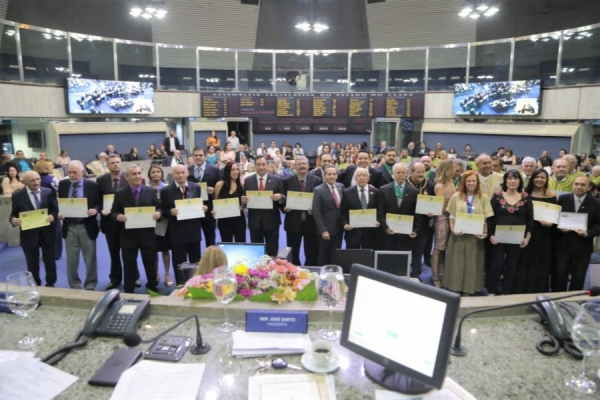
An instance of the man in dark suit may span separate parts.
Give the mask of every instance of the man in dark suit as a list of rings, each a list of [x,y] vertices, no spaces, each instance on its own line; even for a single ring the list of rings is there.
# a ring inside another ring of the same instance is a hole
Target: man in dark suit
[[[297,266],[301,265],[300,260],[300,246],[304,238],[304,245],[305,265],[310,266],[319,266],[317,254],[318,242],[316,227],[312,214],[312,210],[293,210],[286,206],[284,209],[285,215],[284,230],[286,231],[287,245],[292,248],[292,263]],[[318,177],[308,173],[309,163],[307,157],[303,156],[297,156],[295,160],[295,174],[289,176],[283,180],[284,192],[287,200],[288,191],[312,193],[314,188],[321,184],[322,180]]]
[[[393,149],[386,149],[384,156],[384,164],[379,168],[380,174],[381,172],[380,184],[379,188],[386,184],[388,184],[394,181],[393,174],[393,168],[396,163],[396,151]]]
[[[425,169],[425,179],[433,183],[435,182],[436,174],[436,172],[433,166],[432,158],[427,155],[421,157],[420,162],[424,165]]]
[[[176,278],[177,284],[183,284],[180,279],[177,269],[179,265],[186,262],[195,263],[199,262],[200,258],[201,225],[201,218],[197,218],[178,220],[179,211],[176,206],[176,201],[180,200],[201,198],[201,189],[198,184],[187,180],[189,174],[188,169],[184,166],[178,165],[171,170],[175,181],[162,189],[161,194],[162,212],[163,218],[168,218],[169,222],[168,229],[168,236],[171,244],[172,256],[172,262]],[[204,205],[204,212],[208,211],[208,207]]]
[[[341,248],[343,235],[340,219],[344,188],[342,184],[336,182],[338,177],[338,169],[333,165],[327,165],[324,169],[324,182],[313,190],[313,207],[312,211],[317,228],[317,233],[319,236],[319,252],[318,265],[322,266],[331,263],[334,251]]]
[[[426,265],[431,265],[431,251],[433,240],[434,231],[433,226],[433,215],[416,214],[414,219],[420,219],[420,230],[416,232],[418,236],[413,240],[412,255],[412,264],[411,277],[419,278],[422,271],[422,258]],[[407,181],[409,185],[417,189],[420,195],[435,195],[434,184],[430,181],[426,179],[426,169],[423,163],[419,162],[413,162],[410,167],[410,175]]]
[[[378,189],[368,184],[370,177],[367,168],[357,167],[354,176],[356,184],[344,190],[341,211],[341,224],[345,232],[346,249],[374,249],[377,243],[380,224],[377,220],[372,228],[355,228],[350,225],[350,210],[377,209],[379,193]]]
[[[109,277],[111,283],[107,286],[106,290],[117,288],[121,286],[123,275],[123,268],[121,259],[120,232],[115,222],[110,219],[110,209],[106,210],[102,209],[101,213],[100,228],[101,232],[105,234],[107,245],[109,252],[111,261],[111,265]],[[97,178],[99,193],[99,199],[104,205],[104,197],[108,195],[114,195],[117,190],[128,186],[127,182],[124,175],[121,170],[121,158],[117,155],[109,156],[107,164],[109,172]]]
[[[261,155],[256,157],[255,161],[256,173],[245,180],[244,193],[242,197],[242,203],[247,204],[248,202],[247,191],[272,191],[273,195],[271,197],[273,204],[272,209],[248,209],[248,225],[252,243],[266,243],[266,251],[269,256],[274,257],[277,255],[279,247],[279,225],[281,224],[280,213],[281,204],[285,203],[284,187],[282,181],[278,176],[268,173],[267,161],[265,157]]]
[[[176,165],[186,165],[183,159],[181,158],[179,150],[175,150],[174,155],[165,157],[163,161],[163,166],[166,167],[173,167]]]
[[[47,209],[47,220],[50,224],[44,227],[25,230],[20,229],[20,243],[25,256],[28,270],[32,275],[37,285],[41,285],[39,258],[39,251],[41,247],[46,275],[46,286],[53,287],[57,280],[54,248],[56,236],[54,223],[57,211],[57,205],[55,196],[52,190],[41,186],[41,178],[37,172],[30,171],[23,174],[21,178],[26,187],[16,191],[12,194],[12,208],[10,222],[14,227],[23,225],[19,213],[43,209]]]
[[[405,251],[410,251],[412,248],[412,242],[421,228],[421,221],[418,217],[414,219],[412,231],[408,234],[400,233],[396,233],[390,228],[386,222],[386,214],[401,214],[414,216],[417,202],[418,190],[411,186],[406,181],[408,172],[408,168],[405,164],[397,163],[393,168],[394,182],[384,185],[380,189],[378,208],[378,219],[381,225],[381,229],[385,233],[384,246],[384,250]]]
[[[196,183],[206,183],[207,187],[208,201],[204,202],[208,209],[208,210],[212,210],[213,206],[212,201],[214,198],[214,188],[217,182],[221,179],[219,169],[211,165],[206,162],[206,154],[204,149],[200,147],[196,147],[193,152],[194,165],[189,167],[187,180]],[[216,221],[209,211],[205,216],[201,223],[205,241],[205,246],[207,247],[215,244]]]
[[[136,280],[139,275],[137,263],[138,249],[141,253],[147,280],[146,288],[155,291],[157,286],[156,275],[156,262],[157,258],[156,245],[156,236],[154,227],[148,228],[138,228],[126,229],[126,222],[128,218],[125,214],[125,208],[152,207],[156,210],[152,217],[155,221],[161,218],[161,213],[158,209],[159,201],[155,189],[142,185],[143,176],[141,168],[136,165],[130,165],[124,173],[129,186],[116,190],[114,201],[111,211],[111,219],[115,221],[120,232],[120,239],[124,268],[124,292],[133,294],[136,284]]]
[[[323,153],[318,156],[318,157],[320,161],[320,166],[309,172],[323,180],[324,178],[324,174],[323,172],[326,166],[335,164],[334,163],[333,158],[327,151],[327,153]]]
[[[168,156],[173,156],[175,151],[180,149],[180,145],[179,141],[177,137],[175,137],[175,133],[174,129],[169,131],[169,136],[164,139],[163,144],[164,148],[167,153]]]
[[[419,147],[414,149],[412,154],[410,155],[413,157],[419,157],[428,156],[429,154],[430,149],[427,147],[425,142],[421,142]]]
[[[113,145],[109,144],[105,152],[108,155],[106,156],[117,155],[120,153],[118,153]]]
[[[593,249],[593,241],[595,236],[600,236],[600,201],[589,194],[590,180],[588,176],[578,176],[573,183],[573,193],[560,195],[557,203],[562,206],[562,212],[568,212],[583,213],[587,214],[587,230],[574,230],[558,229],[558,234],[556,242],[556,261],[551,281],[552,292],[559,292],[568,290],[573,291],[582,290]],[[569,285],[568,278],[570,274],[571,280]]]
[[[254,158],[250,152],[243,147],[245,146],[240,145],[238,149],[235,153],[235,159],[236,163],[241,163],[241,157],[244,156],[246,157],[246,160],[253,159],[255,159]]]
[[[63,199],[74,198],[85,198],[87,202],[87,218],[65,218],[59,212],[58,217],[63,221],[62,234],[66,244],[67,276],[70,287],[74,289],[82,289],[82,284],[78,272],[80,253],[82,254],[86,268],[86,275],[83,288],[87,290],[94,290],[97,283],[97,269],[96,242],[99,232],[98,223],[96,217],[102,207],[97,183],[93,181],[84,179],[85,168],[79,160],[72,160],[67,167],[68,179],[64,179],[59,182],[58,197]]]
[[[386,150],[389,149],[389,148],[386,141],[381,141],[379,149],[376,152],[376,154],[385,154]],[[366,147],[365,148],[366,150]]]
[[[357,168],[366,168],[370,176],[368,181],[370,185],[374,186],[375,188],[379,188],[381,186],[382,182],[381,172],[375,168],[370,167],[370,160],[369,153],[365,150],[360,150],[356,156],[356,165],[349,165],[346,170],[340,173],[340,180],[346,188],[356,185],[355,174]]]

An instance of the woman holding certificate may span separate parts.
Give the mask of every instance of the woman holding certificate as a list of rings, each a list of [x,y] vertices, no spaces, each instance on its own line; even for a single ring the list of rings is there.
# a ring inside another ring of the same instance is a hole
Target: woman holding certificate
[[[488,197],[482,190],[478,174],[474,171],[467,171],[463,176],[457,191],[451,197],[446,209],[449,215],[449,222],[451,233],[448,241],[445,268],[445,273],[442,278],[444,287],[461,294],[467,296],[480,291],[484,288],[484,269],[485,261],[483,240],[487,237],[488,232],[486,219],[493,216],[493,211]]]
[[[434,190],[436,196],[444,197],[444,202],[442,211],[442,215],[435,216],[434,223],[435,244],[433,253],[431,257],[432,275],[432,281],[436,287],[441,287],[440,277],[443,277],[448,240],[450,232],[449,218],[449,214],[447,210],[447,206],[452,196],[455,192],[454,181],[454,163],[450,160],[445,160],[440,163],[435,180],[436,184]]]
[[[548,188],[549,175],[545,169],[537,169],[532,174],[525,191],[529,194],[533,205],[535,222],[530,241],[527,247],[522,250],[519,262],[518,272],[523,273],[525,277],[518,277],[517,281],[522,281],[525,285],[523,289],[523,293],[544,293],[549,292],[549,286],[553,249],[552,245],[555,232],[553,227],[556,221],[551,221],[551,214],[555,213],[559,217],[560,206],[557,206],[558,201],[554,192]]]
[[[240,169],[239,165],[232,161],[228,161],[225,165],[223,172],[223,179],[216,183],[214,192],[216,200],[227,199],[236,199],[236,204],[240,207],[239,216],[226,218],[219,218],[218,213],[213,210],[213,215],[218,221],[218,226],[221,238],[223,242],[231,242],[242,243],[246,243],[246,219],[241,207],[241,198],[243,194],[243,190],[240,179]]]
[[[534,219],[532,202],[527,192],[522,192],[523,182],[521,174],[516,170],[509,170],[504,175],[502,186],[502,191],[497,192],[492,196],[491,203],[495,218],[490,219],[490,241],[492,245],[491,265],[486,276],[486,287],[489,294],[497,294],[500,276],[503,275],[503,281],[501,294],[514,294],[523,293],[525,273],[518,272],[518,263],[521,252],[529,243],[534,225]]]

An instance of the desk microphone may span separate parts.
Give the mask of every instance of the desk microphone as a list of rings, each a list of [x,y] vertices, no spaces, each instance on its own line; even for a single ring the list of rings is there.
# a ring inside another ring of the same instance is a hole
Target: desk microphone
[[[462,317],[456,334],[454,343],[451,349],[451,353],[452,355],[461,357],[466,355],[466,349],[461,346],[461,336],[462,324],[465,319],[471,315],[478,313],[523,306],[537,304],[585,295],[592,297],[600,295],[600,287],[592,287],[591,289],[574,293],[556,298],[532,301],[508,305],[492,307],[474,310],[469,312]]]
[[[190,347],[190,352],[193,354],[206,354],[210,349],[210,345],[206,343],[203,343],[200,328],[200,324],[197,315],[191,315],[167,329],[153,338],[149,339],[143,340],[139,334],[134,332],[126,333],[123,337],[123,342],[129,347],[135,347],[142,343],[150,343],[165,335],[184,323],[193,318],[196,320],[196,344]]]

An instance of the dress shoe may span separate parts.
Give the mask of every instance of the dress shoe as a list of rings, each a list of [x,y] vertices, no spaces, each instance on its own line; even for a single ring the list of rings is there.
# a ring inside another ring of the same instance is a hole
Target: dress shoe
[[[140,286],[141,288],[141,280],[137,279],[135,282],[135,287],[139,288]]]
[[[116,289],[120,287],[120,284],[112,283],[110,283],[106,288],[107,291],[112,289]]]

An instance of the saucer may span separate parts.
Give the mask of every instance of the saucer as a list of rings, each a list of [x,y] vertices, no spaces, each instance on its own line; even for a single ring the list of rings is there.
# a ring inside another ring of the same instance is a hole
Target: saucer
[[[302,366],[306,369],[311,372],[320,373],[327,373],[332,372],[339,368],[339,357],[334,353],[331,360],[329,366],[325,367],[317,366],[311,353],[310,352],[306,352],[301,359]]]

